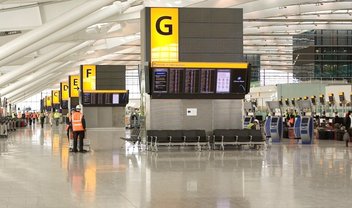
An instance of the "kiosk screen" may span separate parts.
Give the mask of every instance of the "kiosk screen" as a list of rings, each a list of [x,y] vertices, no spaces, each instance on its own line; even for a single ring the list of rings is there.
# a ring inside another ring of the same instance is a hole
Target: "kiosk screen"
[[[249,123],[250,122],[250,118],[248,117],[246,117],[244,121],[245,123]]]
[[[263,121],[264,120],[262,115],[258,115],[254,117],[256,118],[254,119],[257,119],[259,121]]]
[[[278,122],[278,118],[272,118],[271,123],[277,123]]]

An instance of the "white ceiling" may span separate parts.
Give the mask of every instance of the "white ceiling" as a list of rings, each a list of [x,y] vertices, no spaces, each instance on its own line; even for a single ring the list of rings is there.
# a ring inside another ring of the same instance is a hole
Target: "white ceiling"
[[[352,29],[352,1],[334,0],[154,0],[138,1],[129,0],[133,4],[120,16],[117,11],[120,6],[112,0],[0,0],[0,95],[6,97],[15,102],[20,101],[35,93],[51,88],[71,74],[78,73],[79,64],[126,64],[130,70],[136,69],[140,61],[140,37],[139,12],[144,6],[171,7],[202,7],[225,8],[243,8],[244,14],[244,54],[261,54],[262,63],[266,68],[292,72],[292,35],[315,29]],[[39,77],[34,77],[35,73],[40,74],[41,70],[47,70],[48,77],[45,82],[39,81]],[[91,6],[89,10],[82,8],[98,1],[100,5]],[[16,87],[18,93],[14,96],[9,90]],[[24,87],[30,83],[34,86],[29,89]],[[21,34],[12,34],[8,32],[16,31]],[[48,66],[58,66],[50,69],[44,68]]]

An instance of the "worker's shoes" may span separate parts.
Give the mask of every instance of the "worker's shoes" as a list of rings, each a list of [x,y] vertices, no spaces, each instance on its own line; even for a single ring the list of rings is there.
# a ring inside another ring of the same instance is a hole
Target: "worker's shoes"
[[[86,150],[81,150],[78,152],[85,153],[89,151]]]

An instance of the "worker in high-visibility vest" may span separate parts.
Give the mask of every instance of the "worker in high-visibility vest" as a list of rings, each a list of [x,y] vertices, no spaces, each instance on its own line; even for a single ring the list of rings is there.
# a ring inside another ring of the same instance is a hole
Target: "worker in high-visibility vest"
[[[78,151],[77,146],[77,140],[79,136],[79,151],[82,152],[86,152],[83,148],[83,141],[85,134],[85,126],[86,128],[85,120],[83,115],[84,114],[80,112],[81,110],[81,109],[80,105],[77,105],[75,110],[72,114],[71,120],[72,124],[73,136],[74,141],[73,142],[73,147],[72,152],[76,152]]]
[[[56,125],[57,127],[59,124],[59,120],[61,116],[61,114],[57,111],[59,110],[55,110],[54,114],[53,115]]]

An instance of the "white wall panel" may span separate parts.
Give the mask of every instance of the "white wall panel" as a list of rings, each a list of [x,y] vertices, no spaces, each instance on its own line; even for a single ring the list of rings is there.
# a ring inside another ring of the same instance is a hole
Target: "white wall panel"
[[[0,14],[0,31],[22,30],[32,29],[41,25],[42,25],[41,17],[39,9],[39,7],[30,7],[21,9],[13,10],[9,10],[1,11]]]

